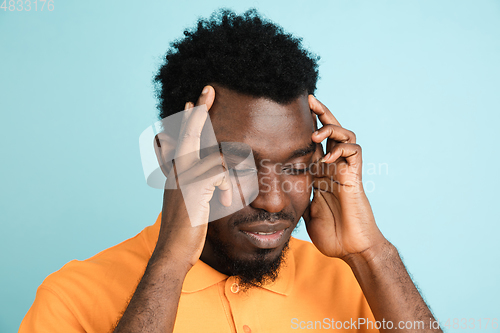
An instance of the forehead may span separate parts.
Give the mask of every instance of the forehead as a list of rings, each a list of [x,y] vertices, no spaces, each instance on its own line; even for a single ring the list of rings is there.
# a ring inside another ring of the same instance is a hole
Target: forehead
[[[306,92],[288,104],[280,104],[266,98],[258,98],[238,93],[222,87],[215,86],[215,100],[209,112],[213,128],[218,142],[242,142],[248,144],[257,155],[271,159],[280,159],[297,149],[307,147],[311,142],[311,134],[314,129],[313,122]]]

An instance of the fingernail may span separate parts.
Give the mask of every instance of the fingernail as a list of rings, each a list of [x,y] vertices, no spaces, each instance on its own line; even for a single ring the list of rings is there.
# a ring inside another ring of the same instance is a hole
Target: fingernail
[[[317,135],[319,134],[319,131],[317,130],[312,134]]]
[[[202,94],[206,94],[210,91],[209,90],[208,86],[204,88],[202,92]]]
[[[320,162],[324,162],[329,159],[329,157],[332,155],[329,153],[323,157],[320,161]]]

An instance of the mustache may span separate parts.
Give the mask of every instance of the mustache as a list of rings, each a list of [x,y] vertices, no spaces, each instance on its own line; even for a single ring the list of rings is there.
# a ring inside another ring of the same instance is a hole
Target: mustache
[[[260,210],[254,214],[243,216],[245,217],[238,218],[232,223],[235,227],[240,225],[247,224],[254,222],[266,220],[266,221],[273,222],[279,220],[288,220],[294,224],[295,218],[295,214],[291,213],[281,212],[275,213],[271,213],[264,210]]]

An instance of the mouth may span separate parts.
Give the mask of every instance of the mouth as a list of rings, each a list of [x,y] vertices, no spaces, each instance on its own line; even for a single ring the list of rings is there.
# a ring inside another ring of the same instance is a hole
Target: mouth
[[[268,224],[262,224],[245,227],[240,229],[247,239],[253,246],[264,249],[272,249],[277,247],[281,244],[283,239],[286,232],[290,227],[289,223],[279,222],[278,223]]]

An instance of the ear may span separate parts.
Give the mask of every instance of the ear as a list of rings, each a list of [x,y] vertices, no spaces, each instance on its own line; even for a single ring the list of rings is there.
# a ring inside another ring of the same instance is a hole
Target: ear
[[[325,155],[323,151],[323,147],[322,147],[321,143],[317,143],[316,150],[313,154],[312,159],[313,163],[314,163],[320,160]]]
[[[318,125],[317,116],[312,110],[310,110],[312,119],[313,121],[313,129],[315,132],[318,128]]]
[[[154,148],[158,163],[163,173],[167,179],[172,167],[172,160],[174,159],[175,151],[178,142],[168,135],[163,132],[156,135],[153,141]]]
[[[313,154],[312,159],[313,163],[317,162],[320,159],[324,156],[323,148],[321,144],[322,143],[317,143],[316,150]],[[318,128],[317,121],[317,115],[313,112],[311,110],[311,116],[313,120],[313,129],[315,132]]]

